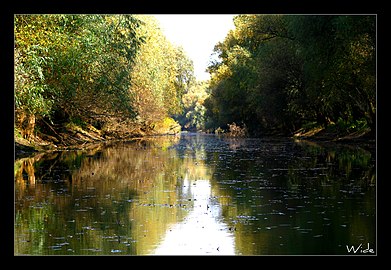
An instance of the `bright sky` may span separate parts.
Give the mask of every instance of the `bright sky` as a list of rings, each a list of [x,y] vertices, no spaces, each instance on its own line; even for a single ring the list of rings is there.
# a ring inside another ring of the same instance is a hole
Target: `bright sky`
[[[223,41],[230,29],[234,29],[233,18],[236,14],[232,15],[224,14],[199,14],[160,14],[158,15],[154,15],[160,22],[163,32],[168,39],[174,44],[182,47],[193,62],[195,75],[198,80],[205,80],[209,79],[209,74],[205,71],[209,63],[210,57],[213,52],[214,47],[219,41]]]

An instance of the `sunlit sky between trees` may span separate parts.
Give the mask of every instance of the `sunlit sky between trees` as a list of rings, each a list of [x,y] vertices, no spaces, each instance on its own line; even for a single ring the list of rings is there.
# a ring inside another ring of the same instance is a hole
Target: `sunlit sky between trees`
[[[159,15],[154,15],[160,22],[162,30],[168,39],[174,44],[182,47],[193,62],[195,75],[198,80],[205,80],[209,79],[209,73],[205,72],[210,60],[214,47],[219,41],[223,41],[229,30],[234,28],[233,17],[237,14],[157,14]]]

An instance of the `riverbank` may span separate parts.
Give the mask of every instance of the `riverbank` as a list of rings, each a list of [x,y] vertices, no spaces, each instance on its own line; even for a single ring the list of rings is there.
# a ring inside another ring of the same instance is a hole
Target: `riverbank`
[[[112,141],[125,140],[141,138],[148,136],[153,136],[165,134],[173,134],[179,132],[177,127],[174,133],[170,133],[170,129],[153,131],[150,130],[147,132],[139,128],[135,129],[126,133],[106,135],[99,130],[92,128],[81,128],[77,126],[72,126],[60,131],[56,132],[55,136],[41,133],[37,133],[28,140],[24,139],[15,129],[15,158],[20,158],[27,157],[39,152],[44,152],[68,150],[80,150],[85,149],[100,143],[108,143]],[[342,132],[337,130],[332,126],[327,128],[321,127],[315,127],[308,129],[301,129],[295,132],[292,137],[295,139],[317,142],[335,142],[348,144],[353,143],[358,143],[365,147],[367,146],[372,148],[376,143],[376,136],[368,129],[363,129],[351,132]]]
[[[303,138],[316,140],[321,141],[339,141],[343,142],[363,140],[376,140],[374,135],[369,128],[365,128],[352,131],[351,132],[347,131],[340,131],[333,126],[326,127],[318,127],[314,127],[309,129],[300,129],[293,134],[293,137],[298,138]]]
[[[331,142],[347,144],[359,144],[364,148],[374,148],[376,145],[376,133],[371,131],[369,128],[360,129],[353,131],[341,131],[335,128],[335,126],[331,126],[327,127],[314,127],[307,130],[301,129],[294,133],[292,137],[295,139],[304,140],[321,143],[322,142]]]
[[[14,131],[15,157],[16,159],[30,156],[36,153],[41,152],[72,150],[81,150],[93,147],[98,144],[114,142],[120,140],[129,140],[151,136],[171,134],[176,134],[180,132],[180,125],[173,120],[167,118],[162,121],[157,123],[151,128],[145,128],[145,126],[139,125],[134,125],[130,128],[119,128],[108,130],[100,130],[90,125],[86,125],[83,127],[73,124],[68,124],[61,127],[49,126],[49,132],[38,131],[31,135],[29,139],[25,139],[16,127]]]

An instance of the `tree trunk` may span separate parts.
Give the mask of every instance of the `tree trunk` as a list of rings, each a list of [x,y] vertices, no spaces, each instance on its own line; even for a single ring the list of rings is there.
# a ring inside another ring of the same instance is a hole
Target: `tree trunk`
[[[23,137],[24,138],[28,140],[30,140],[30,139],[34,132],[35,125],[36,119],[34,114],[29,114],[25,112],[22,112],[18,114],[17,121],[18,121],[17,126],[20,127],[21,130],[20,130]]]

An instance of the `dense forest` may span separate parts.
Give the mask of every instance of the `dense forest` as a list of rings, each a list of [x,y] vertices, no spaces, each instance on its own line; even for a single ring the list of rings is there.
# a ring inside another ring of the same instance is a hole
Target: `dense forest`
[[[245,128],[251,133],[258,135],[265,134],[281,134],[290,135],[299,130],[314,127],[333,127],[336,131],[348,133],[357,130],[369,130],[374,134],[376,127],[376,16],[289,15],[239,15],[234,18],[235,29],[228,34],[223,42],[216,44],[214,53],[220,58],[209,66],[211,77],[209,89],[210,96],[205,100],[207,128],[226,127],[230,122]]]
[[[230,31],[224,40],[216,45],[214,50],[215,60],[207,67],[212,79],[198,82],[194,75],[192,62],[181,47],[176,47],[167,40],[154,16],[145,15],[14,15],[15,137],[31,141],[68,145],[89,140],[101,140],[158,134],[173,134],[185,129],[212,132],[239,129],[244,134],[255,136],[267,134],[289,135],[316,127],[331,127],[347,133],[362,130],[374,133],[376,129],[376,16],[351,15],[347,16],[318,15],[239,15],[234,18],[235,29]]]
[[[173,46],[162,33],[154,17],[142,15],[17,15],[14,22],[15,42],[15,125],[16,135],[31,140],[38,137],[55,142],[67,144],[66,134],[76,134],[88,136],[96,139],[119,138],[166,132],[180,128],[178,124],[168,116],[180,113],[182,109],[182,97],[188,86],[194,79],[192,62],[185,54],[182,48]]]

